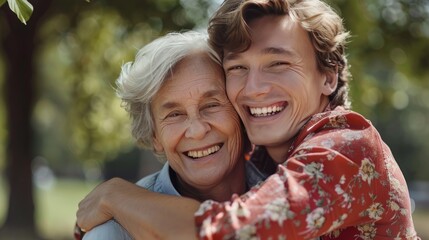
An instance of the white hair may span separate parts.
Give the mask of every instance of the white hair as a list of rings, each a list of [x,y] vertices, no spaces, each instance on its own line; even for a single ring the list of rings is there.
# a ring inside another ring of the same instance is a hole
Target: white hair
[[[220,65],[221,63],[219,55],[210,46],[207,41],[207,34],[193,31],[181,32],[183,33],[175,32],[170,33],[151,42],[139,50],[136,55],[134,62],[125,63],[122,67],[120,75],[116,81],[117,88],[116,90],[117,94],[122,100],[123,106],[129,112],[132,121],[131,128],[132,135],[136,139],[140,146],[154,151],[153,146],[154,123],[150,106],[152,100],[170,74],[176,64],[186,57],[198,53],[206,53],[216,63]]]

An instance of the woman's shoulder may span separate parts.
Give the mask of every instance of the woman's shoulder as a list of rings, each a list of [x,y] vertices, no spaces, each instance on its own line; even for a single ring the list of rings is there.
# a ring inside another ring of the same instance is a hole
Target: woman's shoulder
[[[154,191],[154,187],[157,180],[159,176],[160,172],[161,171],[158,171],[143,178],[136,182],[137,185],[144,188],[149,190]]]
[[[147,176],[135,183],[139,186],[147,189],[151,191],[156,192],[162,193],[170,195],[175,195],[180,196],[179,192],[176,189],[173,184],[171,174],[174,174],[174,172],[169,165],[167,161],[161,170],[157,172]]]

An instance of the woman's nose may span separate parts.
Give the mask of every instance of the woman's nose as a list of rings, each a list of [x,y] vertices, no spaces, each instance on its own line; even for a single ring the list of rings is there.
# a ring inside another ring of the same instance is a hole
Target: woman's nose
[[[208,122],[204,120],[199,117],[195,117],[195,118],[190,119],[188,128],[187,129],[185,133],[185,135],[187,138],[198,139],[203,139],[206,135],[211,129],[211,128]]]

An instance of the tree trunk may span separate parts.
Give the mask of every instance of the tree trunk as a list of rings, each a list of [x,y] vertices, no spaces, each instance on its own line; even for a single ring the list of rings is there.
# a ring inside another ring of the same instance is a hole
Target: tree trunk
[[[9,193],[8,206],[5,222],[2,228],[2,237],[6,234],[13,234],[14,239],[36,239],[35,212],[33,193],[32,173],[31,169],[33,156],[33,134],[31,122],[35,96],[35,75],[33,58],[36,46],[35,41],[35,35],[38,23],[42,14],[46,11],[50,1],[32,1],[34,8],[34,12],[26,26],[21,23],[13,12],[5,4],[2,8],[4,19],[4,27],[1,42],[4,50],[5,60],[5,83],[4,92],[6,107],[6,124],[8,132],[6,142],[6,173]]]

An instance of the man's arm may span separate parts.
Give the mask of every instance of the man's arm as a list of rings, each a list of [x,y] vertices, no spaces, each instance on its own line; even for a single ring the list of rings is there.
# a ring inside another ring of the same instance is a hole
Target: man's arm
[[[77,217],[78,225],[87,231],[100,224],[110,219],[114,218],[136,239],[196,239],[197,235],[194,219],[194,214],[198,209],[201,204],[197,201],[189,198],[165,195],[149,191],[134,184],[118,178],[114,178],[99,185],[80,202]]]

